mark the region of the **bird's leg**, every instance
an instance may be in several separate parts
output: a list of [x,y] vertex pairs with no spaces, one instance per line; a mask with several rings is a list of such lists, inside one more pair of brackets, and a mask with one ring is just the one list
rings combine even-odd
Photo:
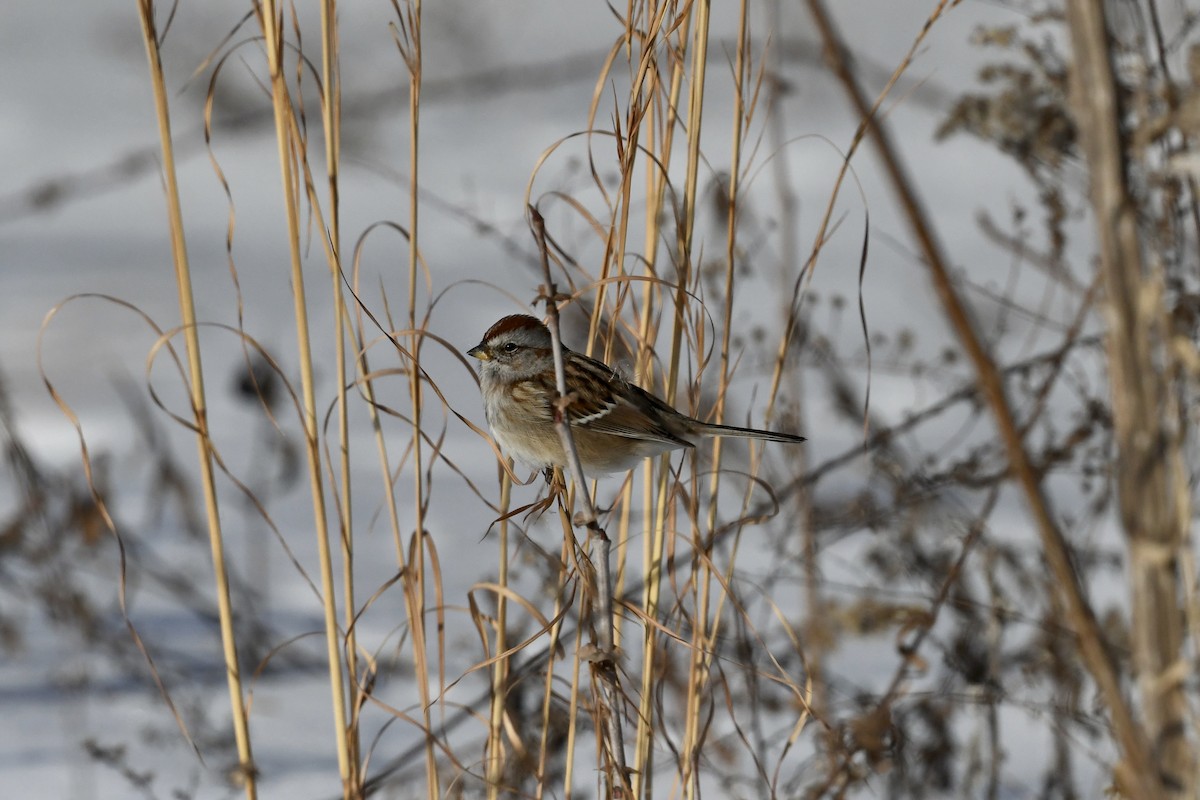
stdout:
[[543,472],[547,485],[549,486],[550,498],[554,498],[560,495],[565,496],[567,487],[562,471],[553,467],[546,467]]
[[526,506],[529,511],[526,516],[527,523],[539,517],[549,509],[561,493],[565,498],[566,486],[558,470],[551,467],[547,467],[541,470],[541,474],[546,480],[546,486],[550,488],[550,492],[545,497],[533,504]]

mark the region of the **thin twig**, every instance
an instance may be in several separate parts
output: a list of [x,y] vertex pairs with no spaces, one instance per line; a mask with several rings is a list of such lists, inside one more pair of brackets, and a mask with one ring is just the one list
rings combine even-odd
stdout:
[[536,208],[530,207],[529,212],[542,259],[542,268],[545,284],[541,287],[540,298],[544,300],[547,312],[547,324],[551,337],[556,379],[557,398],[554,403],[554,425],[560,437],[575,487],[575,496],[583,506],[579,521],[600,549],[595,565],[597,572],[597,612],[599,619],[596,627],[599,653],[591,663],[603,689],[608,710],[605,721],[609,756],[616,775],[609,772],[610,796],[617,796],[618,789],[627,796],[631,794],[625,762],[622,725],[622,698],[616,669],[613,642],[614,620],[610,563],[611,541],[599,523],[594,503],[586,487],[586,477],[573,439],[566,411],[575,398],[566,385],[562,343],[560,335],[556,288],[550,270],[544,220]]

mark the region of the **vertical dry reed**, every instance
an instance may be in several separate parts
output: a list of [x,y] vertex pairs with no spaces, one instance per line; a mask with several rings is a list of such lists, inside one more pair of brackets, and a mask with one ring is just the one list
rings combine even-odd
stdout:
[[190,397],[195,424],[201,481],[212,557],[224,662],[240,772],[248,800],[254,800],[257,795],[257,776],[253,760],[246,706],[235,638],[229,586],[213,465],[200,349],[177,177],[168,103],[152,0],[140,0],[138,5],[144,43],[146,48],[158,122],[176,283],[188,359]]

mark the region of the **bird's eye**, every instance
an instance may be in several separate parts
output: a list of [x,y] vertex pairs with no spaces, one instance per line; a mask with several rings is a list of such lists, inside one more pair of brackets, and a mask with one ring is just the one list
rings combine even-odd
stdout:
[[515,352],[519,347],[514,343],[510,342],[504,345],[503,350],[508,353]]

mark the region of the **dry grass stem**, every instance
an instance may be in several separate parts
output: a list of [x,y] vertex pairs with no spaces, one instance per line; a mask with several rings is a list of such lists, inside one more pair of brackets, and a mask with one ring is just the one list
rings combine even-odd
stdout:
[[329,676],[339,769],[344,795],[349,799],[357,791],[351,780],[355,772],[348,731],[347,695],[345,690],[337,612],[337,596],[333,574],[320,451],[307,304],[300,248],[300,226],[294,160],[297,142],[293,137],[293,109],[284,71],[283,20],[273,0],[265,0],[259,8],[259,19],[268,60],[282,187],[285,204],[291,266],[291,281],[301,376],[306,455],[318,548]]
[[253,761],[245,697],[242,685],[226,562],[215,481],[200,349],[190,271],[185,240],[168,104],[152,0],[139,0],[139,12],[153,90],[160,137],[176,283],[187,353],[189,376],[188,384],[194,420],[208,533],[211,548],[225,668],[241,777],[248,800],[254,800],[257,795],[256,769]]

